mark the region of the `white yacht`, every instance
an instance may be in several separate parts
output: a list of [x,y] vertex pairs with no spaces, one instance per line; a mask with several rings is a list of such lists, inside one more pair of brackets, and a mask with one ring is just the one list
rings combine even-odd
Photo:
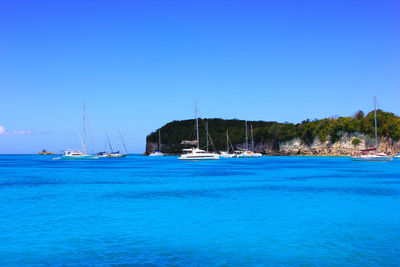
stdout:
[[[228,131],[227,129],[226,134],[227,147],[226,151],[221,151],[220,153],[220,157],[225,158],[232,158],[237,157],[237,155],[233,153],[229,153],[229,136]],[[233,152],[233,148],[232,146],[232,150]]]
[[158,150],[156,150],[149,154],[149,156],[164,156],[164,155],[161,151],[161,134],[159,129],[159,139]]
[[194,161],[203,160],[219,160],[219,155],[215,153],[213,153],[206,151],[200,149],[199,144],[199,137],[198,116],[198,112],[197,101],[195,102],[196,124],[196,131],[197,137],[196,141],[183,141],[182,144],[194,144],[197,146],[190,149],[183,149],[183,154],[177,159],[182,160],[196,160]]
[[252,126],[251,124],[251,129],[252,145],[252,149],[253,150],[249,151],[248,146],[248,138],[247,121],[245,122],[246,126],[246,150],[240,152],[237,156],[239,158],[257,158],[262,156],[262,154],[260,153],[256,153],[254,152],[254,148],[253,133]]
[[[351,157],[351,160],[356,161],[392,161],[393,157],[388,155],[384,153],[378,153],[378,143],[377,128],[376,111],[377,101],[375,96],[374,99],[374,106],[375,126],[375,148],[365,149],[366,150],[361,150],[360,153]],[[371,154],[369,153],[373,151],[376,153]]]
[[157,150],[153,151],[153,152],[148,155],[150,156],[164,156],[164,155],[161,151]]
[[236,156],[239,158],[257,158],[262,156],[262,154],[260,153],[255,153],[252,151],[242,151],[241,153]]
[[183,149],[184,154],[183,154],[177,159],[182,160],[219,160],[219,155],[214,153],[207,152],[196,147],[196,148],[187,149]]
[[63,155],[59,158],[65,160],[87,160],[98,159],[98,156],[96,155],[87,154],[86,151],[86,114],[85,105],[83,102],[83,120],[84,136],[83,141],[81,135],[80,137],[83,149],[83,152],[79,150],[75,150],[71,149],[64,151]]
[[98,156],[96,155],[86,154],[78,150],[68,149],[70,150],[65,150],[63,154],[60,158],[66,160],[87,160],[98,159]]
[[109,153],[108,156],[108,157],[113,158],[123,158],[127,157],[127,154],[125,153],[120,153],[119,150],[118,151]]
[[392,161],[393,159],[393,157],[388,155],[384,153],[378,153],[374,154],[369,154],[354,156],[352,158],[353,161]]

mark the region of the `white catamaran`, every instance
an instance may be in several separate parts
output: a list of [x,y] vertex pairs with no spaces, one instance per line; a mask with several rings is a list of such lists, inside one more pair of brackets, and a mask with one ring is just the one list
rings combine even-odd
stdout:
[[86,116],[85,103],[83,103],[83,131],[84,135],[83,136],[83,141],[81,135],[80,137],[82,145],[83,151],[71,149],[65,150],[63,154],[60,158],[64,160],[89,160],[98,159],[98,155],[87,154],[86,147]]
[[161,151],[161,133],[159,129],[159,137],[158,150],[156,150],[149,154],[149,156],[164,156],[164,155]]
[[[354,161],[392,161],[393,157],[388,155],[384,153],[378,153],[378,145],[377,126],[376,111],[377,101],[375,96],[374,98],[374,106],[375,126],[375,148],[373,148],[361,150],[362,155],[355,155],[350,158]],[[375,153],[369,154],[368,153],[372,151],[376,152]]]
[[249,151],[248,146],[248,132],[247,121],[245,122],[246,126],[246,150],[244,151],[240,151],[240,154],[237,155],[238,158],[257,158],[262,156],[262,154],[260,153],[254,153],[254,146],[253,133],[252,124],[251,126],[251,130],[252,146],[252,150]]
[[211,153],[200,149],[199,144],[199,137],[198,116],[198,111],[197,100],[195,103],[196,129],[196,133],[197,137],[196,141],[183,141],[182,144],[190,144],[195,145],[197,146],[190,149],[183,149],[184,154],[183,154],[177,159],[182,160],[196,160],[194,161],[203,160],[219,160],[219,155],[215,153]]

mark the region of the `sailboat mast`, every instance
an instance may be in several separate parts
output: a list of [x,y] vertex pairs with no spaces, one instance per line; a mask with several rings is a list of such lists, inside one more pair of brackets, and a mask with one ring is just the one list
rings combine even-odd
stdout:
[[117,153],[119,153],[120,149],[120,140],[118,138],[118,148]]
[[254,147],[253,132],[253,128],[251,123],[251,143],[252,151],[254,151]]
[[82,138],[82,136],[79,132],[79,135],[82,147],[83,149],[84,146]]
[[208,153],[209,147],[208,132],[208,119],[206,122],[206,150]]
[[111,151],[110,151],[112,154],[113,150],[113,149],[110,141],[107,133],[105,132],[106,137],[109,144],[109,145]]
[[228,131],[227,129],[226,134],[227,147],[227,151],[229,154],[229,140]]
[[122,137],[120,130],[118,131],[123,145],[125,150],[125,153],[128,154],[125,143]]
[[376,110],[376,103],[377,101],[375,96],[374,99],[374,108],[375,124],[375,141],[376,153],[378,153],[378,142],[377,129],[377,125]]
[[247,124],[247,120],[245,121],[246,127],[246,151],[248,151],[248,130],[247,127],[248,129]]
[[159,129],[159,146],[158,148],[161,152],[161,133]]
[[198,109],[197,98],[195,101],[195,110],[196,122],[196,126],[197,142],[197,146],[198,150],[200,148],[199,143],[199,134],[198,119]]
[[85,110],[85,102],[83,102],[83,122],[84,136],[83,145],[84,153],[86,156],[86,126],[85,115],[86,111]]

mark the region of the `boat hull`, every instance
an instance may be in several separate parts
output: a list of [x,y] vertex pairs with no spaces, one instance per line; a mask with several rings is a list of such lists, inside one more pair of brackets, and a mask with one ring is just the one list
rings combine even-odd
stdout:
[[186,154],[181,156],[177,159],[182,160],[196,161],[205,160],[219,160],[219,155],[190,155]]
[[238,156],[234,154],[225,154],[223,155],[219,155],[220,158],[235,158]]
[[123,158],[127,157],[127,154],[109,154],[108,157],[113,158]]
[[148,155],[152,157],[157,157],[164,156],[164,154],[159,152],[155,152]]
[[359,157],[355,156],[350,159],[353,161],[392,161],[393,159],[393,157],[389,156],[357,156]]
[[99,159],[99,157],[94,155],[87,155],[71,156],[64,156],[66,155],[62,156],[61,155],[60,159],[65,160],[95,160]]
[[260,153],[243,153],[245,154],[240,154],[236,156],[239,158],[257,158],[262,156],[262,154]]

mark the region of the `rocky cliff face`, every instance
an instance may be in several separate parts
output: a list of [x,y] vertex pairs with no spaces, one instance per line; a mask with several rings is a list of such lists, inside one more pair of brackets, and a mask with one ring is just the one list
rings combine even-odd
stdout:
[[[325,141],[321,141],[318,137],[314,138],[313,142],[308,145],[300,141],[300,138],[293,139],[285,142],[276,142],[256,143],[254,148],[255,152],[259,152],[268,155],[327,155],[325,156],[334,155],[350,155],[357,150],[375,146],[375,140],[368,135],[356,133],[352,134],[345,133],[341,133],[341,138],[332,144],[329,140]],[[388,146],[386,138],[381,137],[379,140],[379,151],[383,152],[388,150]],[[147,142],[146,147],[146,153],[150,153],[158,148],[158,143]],[[177,151],[179,144],[169,144],[164,146],[166,152],[167,151],[171,150]],[[395,152],[400,150],[400,141],[392,143]],[[236,149],[245,149],[245,144],[234,144]],[[357,145],[352,144],[352,142],[356,137],[361,142]]]
[[[350,155],[354,152],[362,149],[375,146],[374,139],[367,135],[357,133],[353,134],[342,133],[341,138],[336,142],[332,144],[330,141],[320,141],[318,137],[313,140],[312,144],[308,145],[301,142],[299,138],[294,139],[284,142],[279,143],[278,149],[274,149],[270,144],[258,144],[255,148],[257,151],[265,154],[276,155],[341,155]],[[379,138],[379,151],[383,152],[388,150],[388,146],[386,138]],[[398,151],[400,147],[400,141],[393,144],[394,151]],[[356,138],[361,141],[358,145],[354,145],[352,142]]]

